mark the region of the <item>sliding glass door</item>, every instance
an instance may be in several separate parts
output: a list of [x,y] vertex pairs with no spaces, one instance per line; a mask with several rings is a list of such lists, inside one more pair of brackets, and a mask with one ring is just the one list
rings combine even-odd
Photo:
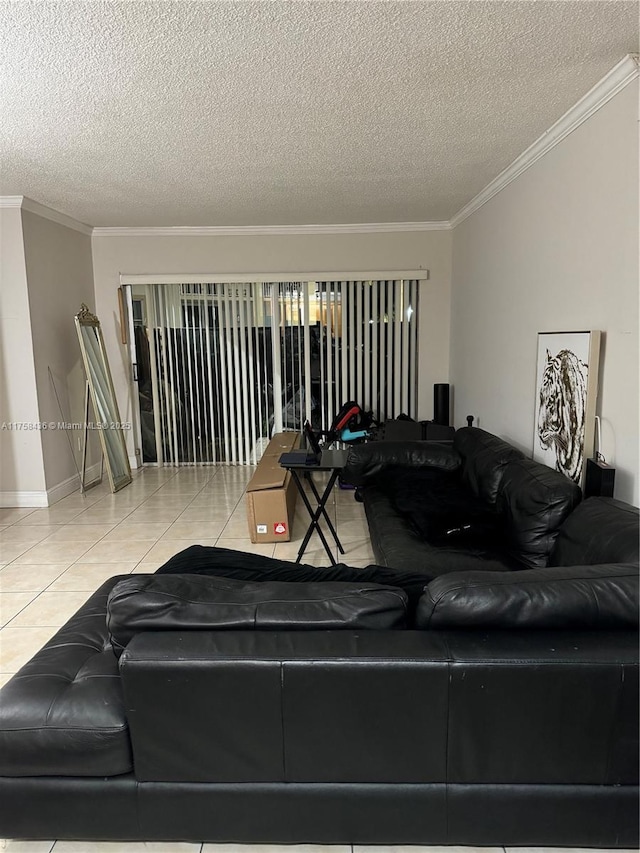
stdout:
[[380,420],[404,414],[416,416],[417,280],[390,280],[248,282],[153,284],[134,286],[131,302],[145,305],[136,332],[134,375],[138,377],[140,401],[144,400],[147,411],[143,461],[169,465],[250,464],[257,462],[272,433],[285,429],[300,430],[306,418],[318,429],[328,429],[342,403],[353,399]]

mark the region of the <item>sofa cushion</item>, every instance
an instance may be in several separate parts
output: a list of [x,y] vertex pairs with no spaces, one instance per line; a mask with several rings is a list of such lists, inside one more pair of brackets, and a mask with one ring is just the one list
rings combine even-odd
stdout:
[[463,547],[453,543],[448,547],[430,544],[416,530],[406,515],[399,513],[387,492],[376,486],[368,486],[363,492],[363,501],[369,528],[372,548],[377,564],[399,572],[409,571],[422,573],[429,580],[446,573],[478,569],[501,571],[519,568],[504,549],[474,547],[468,543]]
[[465,427],[456,431],[452,447],[462,456],[462,479],[469,489],[490,508],[495,508],[504,470],[508,462],[525,457],[520,451],[494,435],[476,427]]
[[541,568],[546,566],[561,525],[582,499],[580,487],[558,471],[529,459],[511,460],[504,468],[501,487],[497,502],[497,508],[505,522],[508,532],[508,548],[513,557],[527,568]]
[[185,574],[141,575],[128,577],[115,586],[110,595],[107,606],[107,624],[115,653],[119,655],[134,635],[143,631],[228,629],[271,630],[367,629],[389,629],[406,627],[407,595],[400,589],[377,584],[329,582],[325,583],[249,582],[220,577]]
[[406,517],[419,535],[432,545],[448,547],[497,549],[505,537],[501,518],[463,485],[457,472],[449,472],[436,469],[420,469],[412,472],[401,469],[393,469],[389,474],[385,486],[397,511]]
[[112,776],[127,773],[132,769],[131,748],[117,663],[108,640],[105,618],[107,595],[123,575],[107,580],[36,655],[0,691],[0,776]]
[[598,497],[590,497],[581,503],[571,514],[560,529],[548,564],[555,566],[615,562],[637,562],[639,558],[640,512],[638,508],[612,498]]
[[416,617],[416,628],[625,628],[637,626],[639,609],[639,567],[626,564],[601,565],[563,567],[505,573],[473,571],[439,577],[428,585],[419,602]]

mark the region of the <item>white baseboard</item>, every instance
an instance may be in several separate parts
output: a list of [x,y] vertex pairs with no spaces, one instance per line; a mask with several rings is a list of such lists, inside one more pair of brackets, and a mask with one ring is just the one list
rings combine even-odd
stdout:
[[0,508],[19,508],[24,507],[29,508],[48,507],[47,491],[4,491],[0,493]]
[[[65,497],[75,492],[80,490],[80,479],[78,475],[73,475],[47,491],[48,503],[47,505],[51,505]],[[101,463],[99,462],[87,467],[85,474],[85,481],[90,482],[100,476]],[[106,472],[103,472],[103,477],[107,477]]]
[[[80,489],[80,480],[78,475],[73,475],[47,491],[48,506],[49,506]],[[86,469],[85,476],[86,481],[90,482],[100,476],[101,463],[97,462],[90,466]]]
[[[45,491],[8,491],[0,492],[0,508],[16,508],[27,507],[40,508],[49,506],[80,489],[79,476],[75,474]],[[96,463],[88,468],[86,472],[86,478],[89,482],[100,475],[100,463]]]
[[46,493],[48,501],[47,505],[49,506],[78,490],[79,490],[79,479],[78,475],[73,475],[50,489],[48,489]]

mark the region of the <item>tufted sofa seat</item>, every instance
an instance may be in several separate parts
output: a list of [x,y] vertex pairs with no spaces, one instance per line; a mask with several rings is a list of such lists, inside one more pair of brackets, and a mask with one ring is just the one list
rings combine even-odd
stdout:
[[2,690],[2,728],[0,732],[0,775],[21,776],[58,776],[62,767],[67,775],[87,777],[120,775],[130,772],[133,765],[118,663],[110,644],[105,622],[108,595],[114,585],[127,575],[110,578],[96,591],[74,616],[19,672]]

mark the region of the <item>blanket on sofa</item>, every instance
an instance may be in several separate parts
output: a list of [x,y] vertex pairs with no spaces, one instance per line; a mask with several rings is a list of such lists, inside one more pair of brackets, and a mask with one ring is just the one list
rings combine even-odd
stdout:
[[423,591],[432,578],[427,572],[415,571],[404,571],[373,565],[362,568],[355,568],[342,564],[325,568],[291,562],[233,550],[209,546],[193,545],[178,553],[157,570],[156,574],[201,574],[250,581],[324,582],[335,581],[384,584],[401,588],[407,594],[409,614],[413,615]]

